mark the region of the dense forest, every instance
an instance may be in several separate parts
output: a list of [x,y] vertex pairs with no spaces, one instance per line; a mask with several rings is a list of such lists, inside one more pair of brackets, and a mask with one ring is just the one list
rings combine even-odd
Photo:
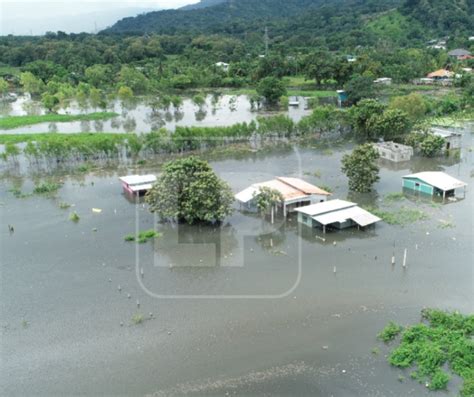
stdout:
[[335,0],[330,2],[323,0],[261,0],[257,2],[250,0],[227,0],[216,5],[198,9],[161,11],[144,14],[133,18],[125,18],[104,32],[109,33],[146,33],[173,34],[187,32],[206,34],[224,34],[239,37],[262,31],[263,25],[267,25],[280,42],[290,40],[291,46],[297,43],[308,45],[313,41],[326,43],[332,49],[361,45],[374,44],[378,38],[370,26],[379,19],[384,23],[387,19],[387,13],[397,15],[397,24],[402,37],[390,37],[397,42],[403,39],[405,43],[427,40],[433,36],[466,35],[474,24],[472,1],[464,0],[447,1],[443,0],[409,0],[405,2],[401,0]]
[[[398,83],[408,82],[439,68],[447,67],[455,71],[473,64],[472,58],[461,62],[449,57],[446,50],[429,48],[428,41],[445,39],[448,32],[447,49],[461,47],[472,49],[474,41],[469,41],[468,27],[474,26],[472,3],[465,0],[405,0],[337,0],[328,4],[323,0],[236,0],[222,2],[206,1],[191,9],[154,12],[120,21],[111,28],[97,35],[81,34],[49,33],[42,37],[20,36],[0,37],[0,78],[35,95],[47,93],[56,97],[50,103],[72,95],[94,96],[100,104],[105,95],[121,93],[129,96],[199,88],[226,87],[235,88],[254,87],[265,77],[303,76],[321,88],[334,89],[348,86],[350,81],[388,76]],[[217,66],[218,62],[229,63],[228,69]],[[431,15],[425,19],[419,15]]]

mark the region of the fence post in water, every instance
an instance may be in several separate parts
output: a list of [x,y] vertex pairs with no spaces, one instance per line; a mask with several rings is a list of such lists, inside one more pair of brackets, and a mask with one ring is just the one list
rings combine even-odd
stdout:
[[407,253],[407,249],[405,248],[404,253],[403,262],[403,266],[405,269],[406,265]]

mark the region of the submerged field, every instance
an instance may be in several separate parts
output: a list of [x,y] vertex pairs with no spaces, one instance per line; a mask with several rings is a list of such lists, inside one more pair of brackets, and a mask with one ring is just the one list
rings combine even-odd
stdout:
[[[433,393],[407,376],[400,381],[400,370],[390,367],[386,359],[389,349],[378,341],[377,335],[391,319],[402,326],[419,322],[421,309],[428,307],[472,313],[472,208],[474,197],[469,189],[464,200],[443,205],[401,194],[401,175],[427,170],[441,170],[472,184],[472,131],[465,128],[461,158],[414,159],[405,165],[381,168],[381,179],[372,195],[348,196],[346,178],[340,173],[340,158],[353,146],[349,143],[326,149],[288,145],[232,155],[232,149],[210,160],[213,168],[237,192],[252,183],[282,175],[300,176],[317,185],[331,187],[335,198],[347,198],[390,214],[395,220],[401,209],[423,212],[424,217],[404,217],[402,222],[384,222],[367,231],[349,230],[324,235],[319,231],[299,227],[294,218],[271,225],[257,216],[235,211],[221,228],[191,227],[159,224],[143,205],[125,197],[116,178],[136,171],[158,173],[161,169],[150,160],[136,170],[131,163],[113,163],[107,168],[84,168],[72,174],[66,167],[42,171],[20,159],[15,167],[1,168],[0,209],[3,224],[15,226],[12,234],[5,226],[0,232],[2,247],[2,368],[1,395],[24,395],[33,390],[39,394],[195,396],[248,395],[427,396]],[[141,244],[125,241],[124,237],[155,228],[159,236]],[[456,396],[460,380],[453,377],[444,396]],[[401,266],[404,248],[408,250],[407,268]],[[222,298],[200,299],[201,294],[218,295]],[[70,221],[73,212],[79,216],[76,222]],[[26,196],[15,196],[15,190]]]

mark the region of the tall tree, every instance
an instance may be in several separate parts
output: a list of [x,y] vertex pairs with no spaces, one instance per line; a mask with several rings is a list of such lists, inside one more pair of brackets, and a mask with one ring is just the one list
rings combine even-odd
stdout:
[[196,157],[190,157],[176,160],[166,163],[163,167],[163,171],[158,181],[148,193],[146,199],[151,211],[158,214],[163,220],[174,220],[191,224],[200,223],[213,223],[220,222],[232,212],[231,204],[234,200],[232,191],[226,182],[222,181],[214,172],[208,163]]
[[379,154],[372,144],[366,143],[355,148],[351,154],[344,155],[342,159],[342,172],[349,178],[349,188],[351,191],[364,193],[372,191],[373,184],[379,180],[379,168],[375,162],[379,158]]

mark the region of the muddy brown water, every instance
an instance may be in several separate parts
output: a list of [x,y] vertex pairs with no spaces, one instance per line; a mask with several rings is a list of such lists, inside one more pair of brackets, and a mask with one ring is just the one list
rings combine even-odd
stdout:
[[[204,106],[200,108],[188,98],[183,98],[183,104],[177,112],[172,105],[169,110],[159,109],[154,112],[145,101],[139,100],[132,105],[125,106],[119,101],[111,101],[106,111],[117,112],[119,116],[108,120],[92,121],[79,121],[55,123],[42,123],[6,130],[0,130],[0,133],[12,134],[23,133],[38,133],[55,132],[66,133],[89,132],[130,132],[145,133],[163,128],[174,131],[177,126],[193,126],[204,127],[229,126],[239,123],[255,121],[258,116],[266,116],[280,114],[285,114],[296,122],[312,112],[307,107],[305,98],[299,96],[300,106],[290,106],[286,112],[278,112],[252,111],[250,101],[246,95],[233,96],[229,95],[223,95],[216,97],[208,95]],[[16,102],[0,104],[0,115],[20,116],[30,114],[44,114],[44,110],[40,103],[21,96]],[[100,109],[86,108],[80,108],[77,103],[73,102],[65,109],[61,109],[58,113],[67,114],[80,114],[100,111]]]
[[[430,394],[425,387],[409,379],[409,372],[389,367],[385,359],[389,349],[375,337],[390,319],[403,324],[418,322],[421,308],[430,307],[473,313],[473,194],[470,186],[464,200],[443,205],[408,199],[391,205],[425,210],[430,219],[401,227],[381,223],[368,231],[349,230],[322,235],[320,231],[300,228],[293,218],[271,224],[257,216],[234,211],[221,229],[157,224],[163,238],[139,245],[123,241],[126,234],[155,227],[155,219],[142,204],[125,199],[117,179],[122,170],[67,177],[56,198],[34,196],[18,200],[8,191],[16,182],[26,193],[34,187],[28,171],[20,179],[4,175],[0,184],[1,220],[1,395],[213,396],[232,395],[264,396],[421,396]],[[236,192],[252,183],[281,175],[300,176],[315,184],[333,186],[335,198],[347,198],[347,181],[339,170],[341,156],[350,149],[349,145],[330,152],[306,148],[251,154],[238,159],[212,161],[213,168]],[[415,171],[439,169],[472,184],[472,133],[466,129],[461,159],[417,159],[399,167],[382,167],[376,194],[357,198],[361,201],[381,206],[384,195],[401,191],[401,176]],[[446,396],[455,396],[458,380],[453,378]],[[406,270],[401,264],[404,247],[409,250]],[[77,225],[67,218],[75,210],[81,218]],[[213,298],[180,298],[176,295],[213,295]],[[454,227],[441,228],[439,220],[448,220]],[[134,325],[132,318],[140,313],[144,322]],[[60,201],[75,205],[67,210],[58,207]],[[15,233],[9,234],[7,224],[14,225]],[[396,255],[396,265],[390,265],[392,253]],[[317,170],[321,177],[306,175]],[[92,208],[102,208],[102,213],[93,213]],[[370,352],[378,346],[380,354]],[[160,172],[154,168],[145,171]]]

